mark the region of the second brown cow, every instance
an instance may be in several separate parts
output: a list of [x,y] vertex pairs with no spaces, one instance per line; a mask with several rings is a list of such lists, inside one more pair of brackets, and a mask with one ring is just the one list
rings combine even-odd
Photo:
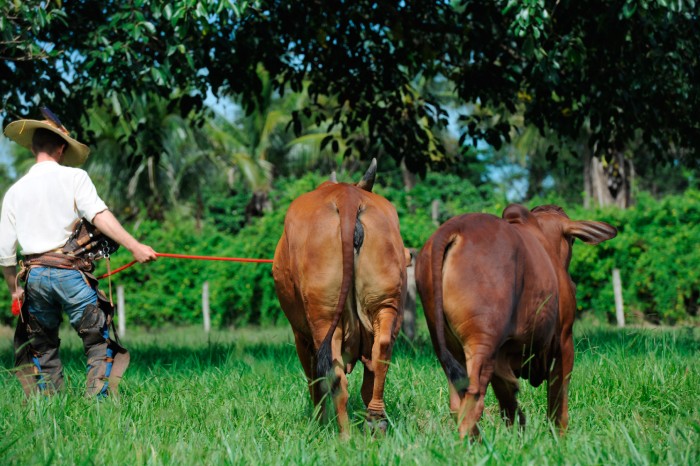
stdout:
[[558,206],[541,206],[531,210],[515,203],[505,209],[501,218],[486,214],[468,214],[452,218],[440,227],[420,251],[416,267],[416,279],[434,347],[448,379],[451,409],[458,417],[460,437],[478,434],[477,422],[483,413],[486,388],[491,383],[503,414],[509,424],[515,423],[516,415],[522,426],[526,419],[517,405],[518,377],[527,378],[535,388],[547,379],[548,414],[564,432],[568,423],[568,386],[574,360],[572,329],[576,308],[575,287],[568,272],[574,238],[594,245],[616,236],[616,229],[606,223],[591,221],[572,221]]
[[349,420],[347,411],[348,383],[346,376],[360,359],[365,366],[361,392],[367,411],[367,422],[386,430],[384,388],[393,346],[402,322],[402,304],[406,289],[407,250],[403,246],[396,209],[386,199],[371,192],[376,172],[375,159],[358,185],[330,181],[299,197],[290,205],[285,218],[284,231],[275,251],[273,270],[276,291],[282,308],[292,327],[298,356],[305,372],[314,406],[322,406],[323,396],[330,391],[337,413],[341,436],[349,435]]

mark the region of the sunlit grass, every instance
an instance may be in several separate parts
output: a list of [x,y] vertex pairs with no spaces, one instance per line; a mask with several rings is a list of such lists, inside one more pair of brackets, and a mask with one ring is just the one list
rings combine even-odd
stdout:
[[25,403],[20,386],[9,372],[12,364],[11,331],[0,330],[0,353],[3,363],[0,378],[0,464],[422,464],[700,464],[700,330],[689,328],[667,329],[616,329],[586,325],[576,327],[576,362],[570,390],[570,431],[561,439],[546,421],[545,387],[535,389],[522,382],[520,399],[529,423],[523,432],[505,427],[492,392],[487,395],[481,442],[461,442],[448,409],[447,384],[423,327],[415,343],[400,339],[394,355],[385,396],[390,424],[387,436],[374,438],[363,430],[363,406],[359,393],[362,370],[350,374],[350,411],[354,424],[351,440],[339,441],[335,422],[324,424],[311,420],[312,409],[291,333],[287,328],[246,328],[205,334],[200,328],[129,330],[124,342],[132,353],[132,363],[121,386],[121,399],[97,402],[83,398],[84,362],[80,340],[68,329],[63,329],[62,357],[66,366],[67,393],[49,399],[34,397]]

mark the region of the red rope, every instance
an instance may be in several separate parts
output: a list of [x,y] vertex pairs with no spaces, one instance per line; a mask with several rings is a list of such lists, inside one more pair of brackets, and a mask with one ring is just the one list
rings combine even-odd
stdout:
[[[210,256],[188,255],[180,254],[160,253],[156,253],[156,256],[161,257],[184,259],[204,260],[223,261],[245,262],[260,263],[272,263],[273,259],[254,259],[244,258],[222,257]],[[97,278],[102,279],[116,274],[132,266],[138,262],[134,260],[127,264],[118,268]]]

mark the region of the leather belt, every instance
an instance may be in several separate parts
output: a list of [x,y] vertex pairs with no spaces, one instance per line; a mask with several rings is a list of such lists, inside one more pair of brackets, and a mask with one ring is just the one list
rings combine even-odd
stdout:
[[37,267],[50,267],[66,269],[73,269],[91,273],[94,269],[93,261],[83,258],[57,252],[47,252],[47,253],[27,255],[23,263],[24,267],[28,268]]

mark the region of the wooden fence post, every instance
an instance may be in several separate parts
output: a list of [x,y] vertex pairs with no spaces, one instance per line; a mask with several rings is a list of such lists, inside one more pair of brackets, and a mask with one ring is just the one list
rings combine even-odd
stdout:
[[614,268],[612,272],[613,287],[615,303],[617,323],[618,327],[625,327],[624,309],[622,293],[622,288],[620,275],[620,271],[618,268]]
[[404,315],[403,320],[402,329],[407,338],[411,341],[415,338],[416,316],[416,294],[415,271],[415,255],[417,251],[410,247],[411,257],[411,261],[407,268],[407,293],[403,308]]
[[206,280],[203,285],[202,294],[202,307],[203,311],[204,331],[209,334],[211,327],[210,319],[209,296],[209,284]]
[[123,285],[117,285],[117,312],[119,321],[118,324],[119,337],[123,338],[125,334],[126,322],[125,312],[125,308],[124,289]]
[[439,207],[440,201],[438,200],[433,200],[431,206],[431,215],[433,223],[437,226],[439,226]]

